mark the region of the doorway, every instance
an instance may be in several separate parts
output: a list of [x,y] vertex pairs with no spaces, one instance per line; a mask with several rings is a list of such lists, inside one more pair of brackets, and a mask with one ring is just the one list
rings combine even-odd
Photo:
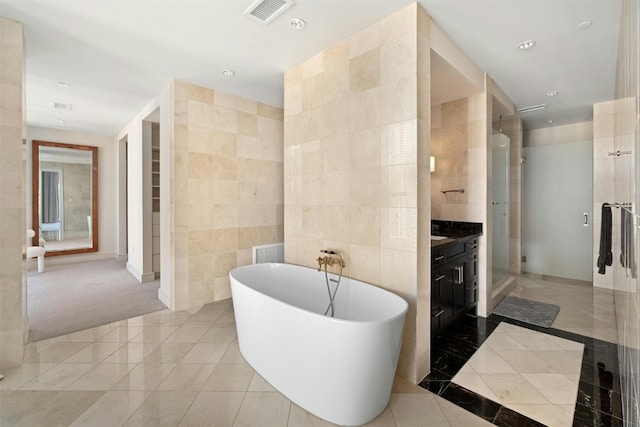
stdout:
[[592,226],[593,194],[593,144],[591,140],[525,147],[523,151],[527,162],[523,166],[523,230],[522,249],[523,259],[522,270],[526,272],[591,282],[593,278],[592,262],[593,258]]

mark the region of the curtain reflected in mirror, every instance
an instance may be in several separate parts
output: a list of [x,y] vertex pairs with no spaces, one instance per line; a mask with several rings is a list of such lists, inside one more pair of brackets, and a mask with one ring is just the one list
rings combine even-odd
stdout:
[[98,251],[97,230],[97,147],[38,141],[33,141],[33,223],[36,234],[33,244],[45,247],[47,256]]

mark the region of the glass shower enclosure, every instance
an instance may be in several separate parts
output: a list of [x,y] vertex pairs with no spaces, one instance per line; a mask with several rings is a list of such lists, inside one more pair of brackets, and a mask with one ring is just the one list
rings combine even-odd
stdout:
[[491,235],[492,249],[492,286],[494,290],[503,283],[510,275],[509,270],[509,227],[510,211],[509,198],[510,176],[510,139],[504,134],[494,131],[492,138],[492,173],[491,177],[492,197],[491,201],[492,219]]

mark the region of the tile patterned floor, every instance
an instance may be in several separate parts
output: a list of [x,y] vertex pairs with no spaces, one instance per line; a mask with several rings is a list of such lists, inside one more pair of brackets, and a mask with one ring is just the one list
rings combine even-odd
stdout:
[[487,318],[468,317],[434,342],[432,349],[432,372],[419,385],[498,426],[510,427],[515,426],[541,426],[545,425],[482,395],[457,384],[451,381],[499,326],[506,323],[584,344],[581,361],[577,395],[573,417],[573,426],[579,427],[594,426],[623,426],[620,393],[620,374],[618,366],[617,345],[609,342],[568,332],[553,328],[543,328],[495,315],[491,315]]
[[[6,376],[0,383],[0,425],[37,427],[54,425],[95,426],[181,425],[254,426],[331,426],[297,406],[273,389],[247,365],[238,350],[231,301],[222,301],[194,311],[172,312],[166,310],[28,345],[25,364],[2,373]],[[469,317],[435,342],[432,354],[432,373],[417,387],[397,377],[389,406],[370,426],[490,426],[542,426],[538,422],[451,381],[472,356],[501,324],[507,323],[584,344],[573,421],[574,426],[622,426],[620,389],[612,293],[579,283],[524,275],[512,295],[560,305],[562,309],[552,328],[544,329],[497,316],[485,319]]]
[[572,425],[578,387],[584,344],[545,334],[502,322],[453,378],[452,382],[539,422],[551,427],[563,427]]
[[[238,349],[231,300],[207,305],[195,312],[158,312],[28,345],[25,363],[4,373],[5,377],[0,383],[0,426],[47,426],[227,426],[292,427],[333,425],[318,418],[297,406],[275,390],[247,365]],[[487,422],[437,395],[396,377],[389,407],[367,426],[381,427],[408,426],[491,426]]]

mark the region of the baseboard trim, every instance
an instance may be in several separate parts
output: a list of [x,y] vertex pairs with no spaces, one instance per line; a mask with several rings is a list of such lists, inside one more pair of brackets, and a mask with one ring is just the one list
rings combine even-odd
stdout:
[[[94,253],[90,253],[59,256],[49,257],[45,257],[45,273],[47,265],[56,265],[74,263],[90,261],[109,260],[113,260],[115,257],[115,253],[111,253],[107,252],[104,253],[98,252]],[[37,266],[37,260],[35,258],[27,260],[27,264],[30,269],[33,266]]]
[[128,261],[128,254],[117,254],[115,258],[118,261]]

